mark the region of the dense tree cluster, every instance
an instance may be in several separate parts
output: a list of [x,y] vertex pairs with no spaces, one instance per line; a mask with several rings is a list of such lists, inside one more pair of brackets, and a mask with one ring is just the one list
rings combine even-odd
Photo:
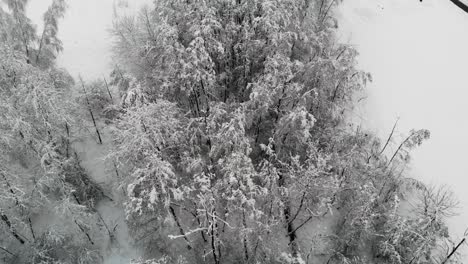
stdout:
[[[0,258],[8,263],[102,263],[110,248],[118,246],[115,235],[118,225],[108,226],[98,209],[99,202],[110,200],[123,208],[133,244],[140,257],[131,262],[136,264],[175,263],[386,263],[390,264],[457,263],[456,251],[445,224],[456,203],[448,189],[430,188],[406,175],[410,151],[431,136],[427,130],[414,130],[395,145],[395,127],[385,141],[355,125],[350,117],[358,95],[372,76],[356,68],[357,51],[351,46],[339,43],[335,35],[338,24],[332,13],[339,1],[329,0],[155,0],[153,5],[142,9],[138,16],[115,18],[113,30],[115,39],[114,54],[117,63],[108,80],[86,83],[81,78],[76,82],[63,70],[56,67],[54,60],[63,47],[57,37],[58,21],[67,9],[64,0],[54,0],[44,16],[43,32],[39,35],[25,13],[26,0],[4,0],[6,8],[0,10],[0,199]],[[90,176],[75,149],[89,135],[96,139],[96,144],[106,152],[107,173],[114,175],[110,186],[101,186]],[[111,186],[112,194],[104,194]]]

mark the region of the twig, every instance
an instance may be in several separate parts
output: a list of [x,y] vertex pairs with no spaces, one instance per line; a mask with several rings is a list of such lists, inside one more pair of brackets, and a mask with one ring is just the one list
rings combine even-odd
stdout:
[[395,129],[399,120],[399,118],[396,119],[398,120],[396,120],[389,136],[386,142],[386,143],[382,149],[379,153],[378,156],[379,156],[384,152],[390,141],[393,136]]
[[332,5],[334,4],[335,0],[331,1],[331,2],[322,18],[321,21],[323,23],[328,14],[328,13],[330,10]]
[[0,249],[9,254],[13,256],[17,256],[5,248],[1,247],[0,248]]
[[466,240],[466,238],[464,238],[456,245],[458,246],[454,247],[450,253],[446,258],[441,264],[443,264],[447,263],[448,260],[456,253],[458,249]]
[[304,192],[301,199],[300,204],[294,216],[293,216],[291,220],[289,220],[289,223],[292,223],[297,217],[300,212],[301,208],[302,208],[306,193],[305,190]]
[[94,245],[94,243],[89,235],[79,223],[78,225],[78,223],[75,219],[74,221],[75,223],[79,228],[86,236],[88,240],[89,240],[92,245]]
[[406,142],[412,137],[414,133],[411,134],[400,144],[398,148],[393,155],[388,163],[386,167],[387,167],[391,164],[393,160],[401,149]]

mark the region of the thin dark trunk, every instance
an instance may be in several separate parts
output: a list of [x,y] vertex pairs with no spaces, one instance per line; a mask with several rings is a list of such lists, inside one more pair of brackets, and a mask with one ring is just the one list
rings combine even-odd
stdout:
[[198,92],[196,91],[194,91],[194,97],[197,109],[197,113],[196,116],[199,117],[200,117],[200,113],[201,113],[200,109],[200,105],[198,97]]
[[25,241],[16,231],[13,227],[7,215],[0,211],[0,216],[2,221],[6,224],[9,229],[10,233],[22,244],[26,243],[25,242]]
[[466,238],[463,238],[457,245],[456,247],[452,249],[452,250],[448,256],[446,258],[441,264],[444,264],[448,262],[451,257],[455,254],[461,245],[465,242]]
[[114,168],[117,178],[121,178],[120,177],[117,166],[116,165],[115,161],[113,161],[113,164]]
[[[5,181],[6,185],[9,190],[9,191],[11,194],[15,194],[15,193],[12,188],[8,180],[4,174],[3,173],[1,174],[3,178]],[[16,197],[15,198],[16,200]],[[17,202],[18,204],[18,201]]]
[[110,92],[108,84],[105,78],[103,78],[103,79],[105,83],[106,89],[111,100],[113,103],[113,98],[111,92]]
[[[243,238],[244,250],[244,256],[247,263],[249,259],[248,249],[247,238],[247,233],[246,231]],[[243,208],[243,224],[244,232],[247,228],[247,224],[245,214],[245,210]]]
[[76,195],[76,194],[74,191],[72,194],[76,201],[78,205],[81,205],[81,203]]
[[373,157],[377,157],[381,155],[385,150],[389,144],[392,138],[398,122],[399,120],[398,118],[395,122],[390,134],[389,135],[385,144],[381,150],[377,155],[370,155],[367,160],[367,163],[369,163],[371,158]]
[[378,155],[380,156],[385,150],[388,145],[390,141],[393,136],[395,129],[399,120],[398,118],[395,122],[390,134],[389,137],[388,137],[386,142],[382,149],[379,153]]
[[70,137],[70,130],[68,124],[69,123],[65,123],[66,133],[67,133],[66,146],[66,157],[69,158],[69,153]]
[[322,17],[321,16],[322,10],[325,0],[322,0],[321,3],[318,14],[318,18]]
[[102,140],[101,135],[97,126],[94,115],[92,111],[90,103],[88,97],[87,99],[87,95],[83,80],[82,81],[81,75],[79,78],[82,85],[82,87],[87,104],[89,112],[93,122],[97,136],[98,136],[99,144],[102,144]]
[[94,126],[98,137],[99,143],[100,144],[102,144],[102,139],[99,131],[97,127],[95,119],[93,113],[91,109],[89,109],[90,115],[92,119],[93,123]]
[[[214,260],[215,264],[219,264],[219,263],[216,252],[215,241],[214,235],[212,233],[211,241],[212,253]],[[213,227],[212,228],[213,230]]]
[[35,233],[33,228],[31,219],[29,216],[28,220],[29,226],[32,236],[35,241],[36,238]]
[[[284,205],[283,212],[286,224],[287,235],[289,239],[289,245],[291,249],[292,254],[295,258],[298,254],[298,250],[296,241],[295,241],[297,237],[295,232],[296,228],[294,226],[293,221],[290,220],[292,219],[291,212],[291,206],[290,201],[288,197],[283,197],[283,203]],[[285,186],[285,180],[284,176],[280,173],[278,181],[278,186],[281,188]]]
[[[201,227],[202,226],[200,220],[198,216],[198,213],[195,213],[194,216],[196,219],[199,227]],[[204,242],[206,243],[208,242],[203,231],[204,230],[200,231],[201,236]]]
[[260,239],[257,239],[257,241],[253,250],[253,254],[252,255],[254,260],[256,258],[258,246],[259,246]]
[[291,202],[287,201],[283,210],[283,211],[285,218],[286,223],[287,235],[289,239],[289,246],[290,246],[293,257],[296,257],[298,254],[298,250],[296,240],[297,236],[295,231],[297,230],[294,226],[293,222],[289,220],[291,220],[291,208],[290,203]]
[[335,1],[336,0],[332,0],[326,11],[323,16],[321,20],[322,23],[326,18],[331,8]]
[[341,79],[335,88],[334,91],[332,98],[332,102],[334,102],[336,98],[338,90],[342,82],[342,79]]
[[[216,248],[215,233],[215,223],[214,217],[211,217],[212,219],[210,234],[211,236],[211,248],[213,257],[215,264],[219,264],[220,263],[216,252]],[[207,219],[209,218],[208,214],[206,214]]]
[[[178,206],[183,209],[189,213],[196,219],[199,228],[200,227],[201,229],[202,225],[201,222],[199,218],[199,215],[197,210],[194,211],[196,212],[191,211],[184,207],[180,205],[175,203],[170,203],[176,206]],[[204,234],[203,230],[201,230],[200,233],[202,238],[205,243],[208,242]],[[196,204],[194,202],[194,204],[196,208]]]
[[295,214],[291,219],[290,222],[292,222],[296,219],[300,212],[304,203],[305,198],[306,194],[306,192],[304,191],[302,196],[301,199],[300,204]]
[[[218,242],[217,245],[218,259],[221,264],[222,255],[221,248],[221,243]],[[216,233],[216,237],[219,241],[219,233],[216,231],[219,230],[218,222],[216,220],[215,222],[215,226],[214,224],[216,232],[215,235]],[[215,219],[216,215],[216,211],[213,211],[213,219]]]
[[411,137],[414,134],[409,135],[401,144],[400,144],[398,148],[395,152],[391,158],[389,162],[388,162],[386,167],[388,167],[392,162],[403,146]]
[[1,247],[0,246],[0,250],[1,250],[11,255],[16,257],[17,256],[10,251],[5,248]]
[[224,233],[225,231],[226,224],[227,220],[227,216],[229,213],[229,209],[227,206],[224,214],[224,219],[223,219],[224,221],[223,226],[221,232]]
[[298,230],[310,221],[313,217],[313,215],[310,215],[309,217],[298,226],[293,229],[290,233],[296,233],[297,229]]
[[338,60],[341,56],[347,49],[347,47],[344,47],[342,50],[337,56],[335,60]]
[[112,243],[114,239],[112,238],[114,238],[113,234],[110,230],[108,226],[104,220],[99,212],[99,211],[96,210],[96,213],[103,224],[107,231],[108,232],[109,238],[111,242]]
[[13,195],[15,200],[15,204],[18,206],[19,205],[19,201],[17,196],[15,194],[15,192],[14,192],[12,187],[5,175],[6,174],[0,173],[3,177],[5,181],[6,185],[9,190],[9,192]]
[[78,223],[76,220],[74,221],[75,223],[83,233],[84,233],[91,244],[94,245],[94,243],[90,236],[84,229],[79,223],[78,225]]
[[190,242],[187,237],[184,230],[183,229],[177,216],[173,207],[171,205],[169,208],[170,212],[174,219],[179,229],[179,230],[180,235],[182,235],[187,244],[187,249],[190,250],[192,249]]

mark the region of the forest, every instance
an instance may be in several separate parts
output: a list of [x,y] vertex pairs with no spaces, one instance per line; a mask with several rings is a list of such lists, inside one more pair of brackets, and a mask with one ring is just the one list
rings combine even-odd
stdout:
[[442,186],[429,186],[409,175],[410,153],[431,136],[427,129],[411,129],[401,141],[395,135],[398,121],[383,139],[356,123],[351,116],[372,76],[358,67],[358,52],[353,46],[339,41],[336,34],[339,25],[334,13],[341,1],[331,0],[155,0],[136,14],[115,17],[112,28],[114,65],[111,75],[92,81],[74,77],[55,63],[64,46],[58,36],[61,20],[67,13],[67,0],[54,0],[45,13],[40,32],[26,13],[29,0],[1,0],[0,15],[0,264],[89,264],[93,263],[160,264],[232,263],[339,264],[462,264],[461,251],[466,239],[458,240],[450,236],[446,220],[456,213],[457,201],[450,189]]

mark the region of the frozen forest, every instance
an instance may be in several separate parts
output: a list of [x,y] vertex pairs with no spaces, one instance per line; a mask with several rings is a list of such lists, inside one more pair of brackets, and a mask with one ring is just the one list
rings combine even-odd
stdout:
[[75,77],[57,65],[57,57],[66,47],[59,38],[60,23],[69,10],[67,0],[54,0],[43,15],[41,30],[27,15],[28,0],[0,0],[0,263],[13,264],[235,264],[450,264],[462,263],[464,239],[455,238],[449,231],[447,220],[456,213],[457,199],[449,187],[429,185],[409,174],[411,151],[430,139],[430,131],[420,128],[408,131],[402,139],[396,136],[398,120],[383,139],[355,121],[352,112],[366,96],[366,85],[373,80],[370,73],[358,66],[358,49],[337,37],[338,23],[335,13],[342,0],[155,0],[135,13],[113,17],[111,33],[113,40],[111,74],[91,81],[83,76]]

